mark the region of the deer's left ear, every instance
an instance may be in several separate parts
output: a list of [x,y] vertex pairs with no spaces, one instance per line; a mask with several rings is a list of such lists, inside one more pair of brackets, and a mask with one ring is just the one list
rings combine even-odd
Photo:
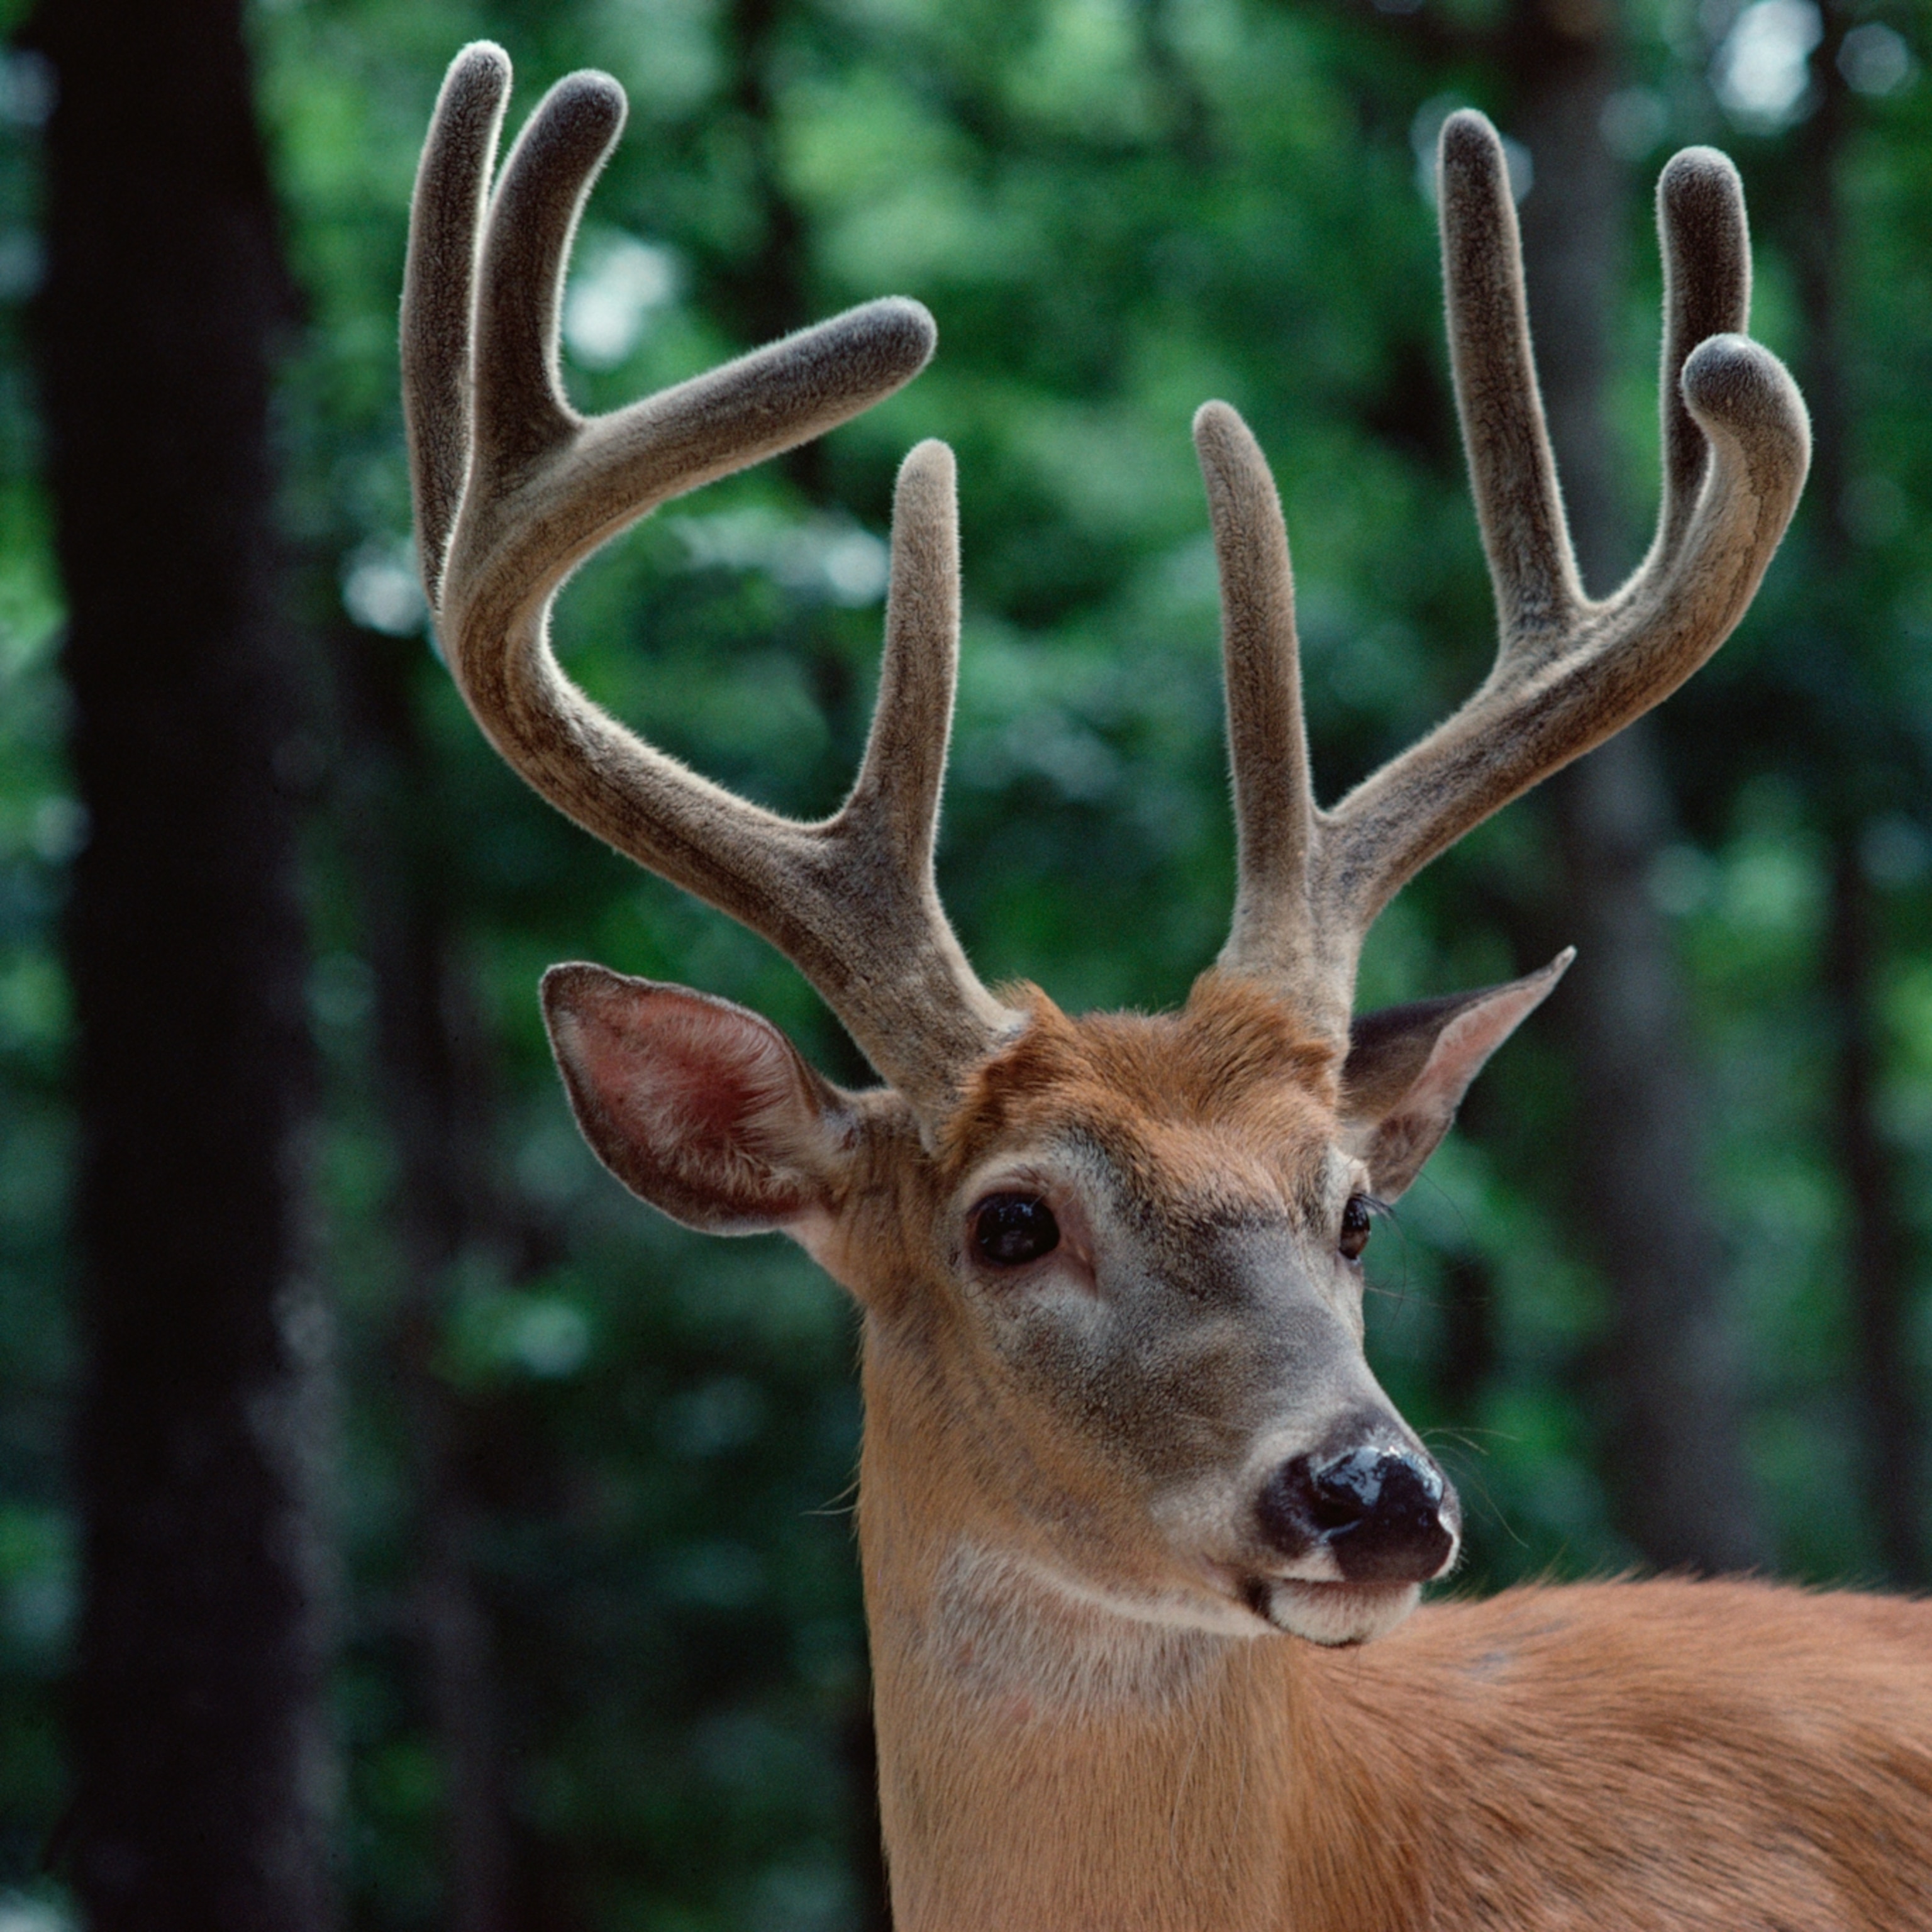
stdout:
[[1354,1021],[1343,1075],[1342,1114],[1349,1149],[1366,1162],[1376,1196],[1391,1202],[1406,1190],[1451,1125],[1464,1093],[1490,1055],[1553,988],[1575,955],[1570,948],[1540,971],[1508,984],[1365,1014]]

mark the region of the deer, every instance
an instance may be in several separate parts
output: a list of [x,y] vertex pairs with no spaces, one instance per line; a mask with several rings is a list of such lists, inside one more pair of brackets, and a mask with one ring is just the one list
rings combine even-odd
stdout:
[[1663,170],[1662,504],[1651,550],[1621,590],[1592,601],[1574,563],[1533,366],[1514,210],[1497,134],[1467,110],[1442,129],[1438,202],[1454,385],[1500,628],[1494,668],[1460,709],[1327,809],[1311,789],[1283,513],[1263,453],[1232,407],[1210,401],[1193,424],[1218,565],[1238,875],[1229,938],[1175,1012],[1068,1016],[1038,988],[982,986],[940,904],[933,862],[961,626],[956,473],[945,445],[920,442],[896,479],[879,695],[856,782],[830,818],[804,824],[730,794],[631,733],[567,679],[548,644],[550,605],[581,561],[662,502],[824,433],[908,382],[934,350],[932,320],[911,300],[876,300],[604,417],[578,415],[559,374],[559,294],[578,218],[626,112],[616,82],[580,72],[551,88],[498,169],[510,63],[487,42],[455,58],[434,113],[412,202],[400,350],[420,565],[440,648],[484,734],[528,783],[593,835],[769,940],[804,972],[881,1078],[872,1088],[835,1086],[764,1018],[715,996],[577,962],[550,970],[541,998],[562,1084],[590,1148],[626,1187],[679,1222],[722,1234],[782,1230],[855,1298],[863,1330],[858,1541],[874,1669],[880,1809],[895,1921],[904,1932],[1575,1932],[1575,1928],[1898,1928],[1932,1924],[1932,1608],[1881,1595],[1684,1577],[1516,1587],[1485,1600],[1418,1600],[1456,1564],[1462,1521],[1454,1486],[1378,1385],[1364,1354],[1363,1258],[1376,1210],[1413,1182],[1486,1060],[1552,990],[1570,955],[1510,983],[1355,1016],[1357,958],[1370,926],[1407,879],[1481,820],[1660,701],[1711,656],[1744,614],[1792,513],[1810,458],[1805,408],[1780,362],[1747,335],[1751,260],[1741,182],[1723,155],[1692,148]]

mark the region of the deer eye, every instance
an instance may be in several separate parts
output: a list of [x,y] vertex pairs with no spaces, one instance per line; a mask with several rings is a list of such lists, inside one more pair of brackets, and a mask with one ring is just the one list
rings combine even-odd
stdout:
[[1350,1198],[1342,1214],[1338,1246],[1340,1253],[1351,1262],[1359,1259],[1368,1244],[1372,1227],[1370,1212],[1365,1198],[1358,1195]]
[[1052,1252],[1060,1242],[1060,1228],[1050,1208],[1036,1196],[1001,1192],[988,1196],[974,1208],[970,1217],[970,1244],[976,1258],[996,1267],[1011,1268],[1030,1262]]

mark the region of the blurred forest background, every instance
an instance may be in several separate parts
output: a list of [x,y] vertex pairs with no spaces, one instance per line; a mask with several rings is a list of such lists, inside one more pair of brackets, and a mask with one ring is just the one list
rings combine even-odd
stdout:
[[1758,248],[1754,332],[1792,364],[1814,409],[1818,456],[1797,526],[1737,638],[1656,719],[1501,817],[1408,890],[1370,944],[1362,998],[1377,1004],[1498,980],[1581,945],[1562,992],[1480,1083],[1453,1138],[1370,1249],[1372,1360],[1462,1485],[1472,1552],[1458,1588],[1651,1564],[1922,1588],[1932,1573],[1932,100],[1926,15],[1906,0],[8,0],[0,81],[0,1926],[812,1932],[882,1926],[850,1495],[858,1428],[851,1311],[788,1244],[687,1237],[623,1195],[578,1142],[540,1034],[537,974],[572,956],[706,988],[771,1015],[835,1078],[865,1070],[800,980],[758,941],[617,860],[530,796],[484,747],[434,656],[412,574],[394,330],[413,161],[447,59],[486,34],[518,63],[513,125],[561,72],[599,64],[628,88],[632,119],[583,228],[564,316],[567,379],[580,405],[607,407],[868,296],[916,295],[940,325],[932,370],[829,442],[670,507],[586,568],[560,608],[560,652],[591,691],[708,774],[788,812],[829,809],[854,769],[874,682],[890,478],[911,442],[938,434],[960,453],[968,604],[941,887],[982,976],[1034,978],[1065,1006],[1172,1004],[1220,944],[1232,898],[1213,562],[1187,422],[1210,395],[1241,407],[1276,466],[1295,552],[1318,778],[1330,796],[1442,715],[1482,674],[1494,632],[1445,374],[1430,164],[1445,113],[1480,104],[1512,142],[1540,357],[1585,568],[1601,592],[1639,556],[1654,502],[1658,279],[1650,188],[1676,146],[1720,144],[1743,170]]

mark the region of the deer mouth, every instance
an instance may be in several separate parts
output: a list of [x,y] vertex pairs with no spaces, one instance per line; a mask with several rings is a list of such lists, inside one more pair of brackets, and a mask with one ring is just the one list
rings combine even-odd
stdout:
[[1251,1576],[1242,1580],[1238,1594],[1249,1610],[1271,1629],[1328,1648],[1354,1647],[1371,1642],[1392,1631],[1417,1606],[1421,1586],[1412,1582],[1354,1582]]

